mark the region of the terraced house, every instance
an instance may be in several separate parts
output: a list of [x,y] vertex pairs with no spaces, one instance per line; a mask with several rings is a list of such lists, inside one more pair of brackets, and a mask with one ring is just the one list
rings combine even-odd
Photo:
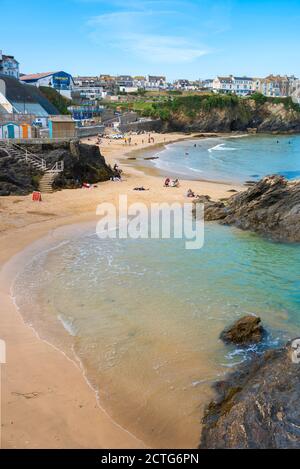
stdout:
[[254,92],[254,87],[253,78],[247,77],[236,77],[231,75],[227,77],[223,77],[219,76],[213,80],[213,91],[219,93],[233,93],[241,96],[251,94]]

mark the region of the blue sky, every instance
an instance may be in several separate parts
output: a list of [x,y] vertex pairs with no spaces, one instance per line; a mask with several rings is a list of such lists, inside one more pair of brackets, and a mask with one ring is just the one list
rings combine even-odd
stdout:
[[178,78],[192,79],[213,77],[218,74],[235,74],[257,76],[265,76],[270,73],[293,74],[300,76],[300,0],[281,1],[275,0],[127,0],[53,0],[49,1],[31,0],[13,2],[9,0],[0,0],[1,25],[0,30],[0,48],[6,53],[15,55],[19,61],[22,73],[32,73],[56,70],[63,70],[75,74],[164,74],[171,80]]

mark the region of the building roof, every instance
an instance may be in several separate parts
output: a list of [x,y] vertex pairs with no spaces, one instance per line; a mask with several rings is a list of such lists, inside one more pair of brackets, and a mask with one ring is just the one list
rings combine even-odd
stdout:
[[55,122],[75,122],[72,117],[71,115],[55,115],[50,117],[50,121]]
[[223,77],[219,76],[217,77],[220,82],[225,83],[231,83],[233,82],[232,77]]
[[245,77],[238,77],[234,76],[234,78],[233,76],[234,80],[243,81],[253,81],[253,78],[244,76]]
[[55,115],[59,114],[56,108],[42,93],[37,87],[30,85],[22,83],[17,79],[13,77],[6,75],[0,75],[0,80],[4,81],[6,86],[5,97],[19,112],[23,112],[25,109],[25,112],[30,114],[35,113],[46,115]]
[[27,75],[22,75],[20,78],[21,81],[38,80],[42,78],[44,78],[52,75],[57,72],[44,72],[42,73],[33,74]]

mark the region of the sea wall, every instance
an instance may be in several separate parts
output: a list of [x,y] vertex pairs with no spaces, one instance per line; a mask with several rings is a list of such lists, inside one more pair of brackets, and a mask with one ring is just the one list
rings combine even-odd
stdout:
[[126,124],[120,124],[119,129],[121,133],[132,132],[144,132],[142,131],[149,132],[154,131],[159,132],[162,128],[162,121],[159,119],[154,119],[156,120],[139,121]]

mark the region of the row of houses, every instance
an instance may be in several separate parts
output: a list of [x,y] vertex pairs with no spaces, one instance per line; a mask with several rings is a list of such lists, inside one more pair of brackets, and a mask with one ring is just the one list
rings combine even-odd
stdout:
[[119,93],[132,93],[142,89],[148,91],[155,91],[164,90],[168,88],[165,76],[156,76],[152,75],[144,76],[134,76],[134,77],[127,75],[114,76],[108,75],[101,75],[98,77],[81,77],[83,76],[74,77],[74,81],[75,85],[72,94],[75,99],[88,100],[94,100],[106,98],[108,96],[113,96]]
[[228,76],[219,76],[214,79],[211,84],[211,90],[218,93],[232,93],[243,96],[252,94],[256,92],[262,93],[263,95],[271,97],[286,97],[292,94],[299,81],[295,76],[290,76],[270,75],[265,78],[256,78],[244,76],[242,77],[238,77],[232,75]]

